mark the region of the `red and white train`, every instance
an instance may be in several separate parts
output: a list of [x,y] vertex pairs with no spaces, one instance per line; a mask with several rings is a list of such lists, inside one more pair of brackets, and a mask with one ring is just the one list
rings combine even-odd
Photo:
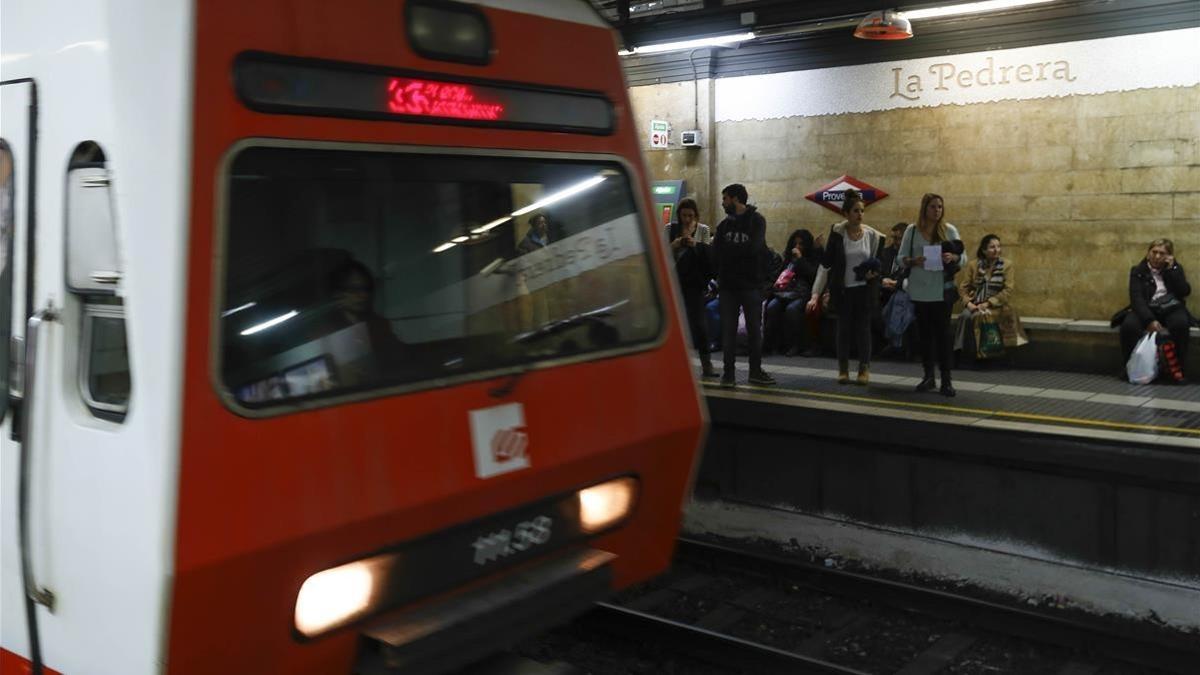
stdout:
[[148,0],[3,0],[0,153],[0,311],[2,586],[0,671],[82,673],[320,673],[431,672],[454,667],[583,609],[595,599],[666,568],[705,423],[687,354],[671,275],[648,204],[647,184],[612,32],[585,2],[502,0],[465,4],[435,0],[206,0],[199,2]]

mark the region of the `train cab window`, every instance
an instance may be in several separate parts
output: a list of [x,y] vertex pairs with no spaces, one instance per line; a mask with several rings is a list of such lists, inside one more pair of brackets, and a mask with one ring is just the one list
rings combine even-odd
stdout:
[[122,275],[115,225],[111,183],[105,155],[99,145],[89,141],[77,146],[69,161],[66,184],[66,272],[68,289],[82,302],[79,359],[79,385],[82,398],[95,416],[121,422],[128,408],[130,396],[130,365],[127,347],[123,297],[118,293]]
[[663,321],[629,172],[616,160],[298,147],[280,144],[244,147],[229,160],[223,255],[224,288],[217,314],[222,392],[236,408],[259,408],[297,399],[314,399],[357,392],[396,391],[605,356],[646,347],[660,336]]
[[95,303],[84,306],[83,334],[80,370],[81,376],[80,386],[88,407],[106,417],[123,416],[127,410],[130,396],[130,371],[123,309],[120,305]]
[[14,170],[12,153],[7,143],[0,138],[0,421],[7,412],[8,401],[12,313],[14,301],[12,294],[13,278],[13,250],[14,216],[13,206],[14,190]]

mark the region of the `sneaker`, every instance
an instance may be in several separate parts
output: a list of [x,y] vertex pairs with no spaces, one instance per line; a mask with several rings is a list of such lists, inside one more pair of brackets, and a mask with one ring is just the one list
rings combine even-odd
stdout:
[[726,374],[721,376],[720,385],[723,388],[733,388],[736,386],[736,382],[732,374]]
[[767,372],[760,370],[749,375],[749,382],[752,384],[768,386],[776,384],[776,380]]

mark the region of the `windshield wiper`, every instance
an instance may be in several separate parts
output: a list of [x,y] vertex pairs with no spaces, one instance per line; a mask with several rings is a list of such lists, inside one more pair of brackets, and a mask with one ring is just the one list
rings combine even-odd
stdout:
[[574,327],[589,324],[607,329],[612,329],[611,325],[604,319],[613,315],[616,309],[629,303],[629,299],[623,299],[615,303],[592,310],[573,315],[567,318],[550,321],[531,331],[516,335],[510,341],[514,343],[530,343],[557,334]]
[[[592,332],[602,334],[602,339],[613,342],[617,340],[616,329],[603,319],[613,315],[615,310],[628,303],[629,299],[624,299],[619,302],[558,320],[548,322],[534,330],[516,335],[511,339],[512,343],[528,343],[557,334],[574,327],[590,324]],[[512,393],[520,380],[535,367],[531,363],[508,375],[503,383],[488,390],[490,397],[502,398]]]

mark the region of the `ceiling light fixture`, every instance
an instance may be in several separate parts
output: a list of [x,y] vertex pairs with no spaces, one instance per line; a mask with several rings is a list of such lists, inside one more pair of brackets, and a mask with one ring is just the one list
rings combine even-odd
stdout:
[[870,12],[859,22],[853,34],[857,38],[872,40],[899,40],[908,39],[913,36],[911,25],[908,19],[894,10],[889,10]]
[[986,0],[982,1],[937,7],[922,8],[909,10],[901,10],[901,15],[909,20],[916,20],[1003,10],[1030,5],[1045,4],[1055,0]]
[[754,39],[755,32],[745,32],[736,34],[664,43],[638,46],[628,50],[621,50],[617,53],[622,56],[650,54],[695,49],[707,47],[723,47]]

